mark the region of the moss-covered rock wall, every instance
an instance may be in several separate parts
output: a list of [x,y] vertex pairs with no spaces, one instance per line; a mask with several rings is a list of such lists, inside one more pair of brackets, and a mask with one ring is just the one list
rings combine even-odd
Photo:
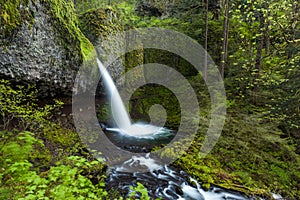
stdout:
[[[114,58],[114,53],[119,52],[123,49],[125,51],[127,43],[122,40],[122,38],[126,40],[126,36],[122,34],[124,29],[122,22],[117,9],[110,6],[106,6],[106,8],[99,8],[89,9],[79,15],[79,26],[85,35],[95,46],[98,52],[100,57],[104,63],[108,62],[108,63],[112,62],[112,64],[107,68],[111,75],[119,85],[125,84],[130,84],[130,80],[125,78],[125,80],[120,78],[123,72],[127,71],[143,63],[143,50],[141,45],[141,50],[129,52],[124,55],[122,55],[118,58]],[[114,36],[119,33],[121,33],[120,38]],[[143,76],[142,72],[136,75],[139,76]]]
[[115,80],[120,77],[124,69],[123,63],[121,58],[114,58],[114,54],[122,48],[122,44],[119,43],[119,41],[112,41],[114,40],[112,36],[113,35],[123,31],[123,27],[118,17],[117,13],[113,8],[108,6],[104,8],[99,8],[89,9],[86,11],[79,14],[79,26],[82,31],[88,39],[92,42],[96,49],[102,62],[106,65],[111,62],[113,63],[107,68],[111,75]]
[[87,38],[83,35],[78,27],[77,17],[74,8],[73,1],[69,0],[8,0],[0,3],[1,32],[0,43],[0,78],[8,79],[17,82],[36,84],[40,91],[40,95],[44,96],[65,95],[70,95],[76,74],[84,59],[87,59],[93,47]]

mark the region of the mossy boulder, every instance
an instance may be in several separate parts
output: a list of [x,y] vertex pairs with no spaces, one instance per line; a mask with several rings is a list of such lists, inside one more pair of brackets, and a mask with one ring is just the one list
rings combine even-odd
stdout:
[[[113,35],[121,32],[124,30],[119,17],[116,11],[111,7],[109,6],[105,8],[98,8],[90,9],[86,11],[79,14],[79,26],[82,31],[87,38],[92,42],[96,49],[102,62],[106,65],[111,64],[107,69],[112,77],[116,80],[124,71],[124,67],[122,62],[122,58],[115,58],[114,56],[115,52],[117,52],[122,49],[120,41],[113,41]],[[119,82],[122,83],[123,81]]]
[[74,81],[78,70],[85,59],[88,59],[89,53],[92,52],[93,46],[89,41],[81,32],[79,28],[72,0],[22,0],[14,1],[10,0],[0,3],[1,32],[0,43],[0,77],[6,79],[16,82],[36,84],[42,96],[69,95],[71,94]]
[[104,8],[100,8],[90,9],[83,13],[79,14],[79,26],[82,31],[85,35],[93,44],[97,44],[101,43],[101,40],[106,39],[111,34],[119,32],[124,30],[117,13],[112,7],[108,7]]

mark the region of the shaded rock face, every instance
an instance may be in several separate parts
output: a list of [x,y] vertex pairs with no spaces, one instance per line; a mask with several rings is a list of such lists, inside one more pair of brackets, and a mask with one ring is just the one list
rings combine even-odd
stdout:
[[[183,12],[185,12],[189,11],[191,13],[189,14],[203,12],[204,9],[205,11],[205,1],[193,0],[137,0],[135,11],[138,15],[143,16],[166,17],[179,17],[181,16]],[[211,0],[209,1],[208,2],[208,8],[214,15],[218,15],[220,11],[221,7],[221,3],[220,0]],[[216,17],[218,16],[213,16]]]
[[64,35],[54,26],[55,22],[53,18],[47,13],[47,7],[46,7],[38,1],[34,4],[30,1],[26,7],[32,12],[34,17],[32,25],[29,21],[25,21],[12,36],[11,38],[7,38],[0,42],[5,45],[0,45],[0,78],[8,79],[17,82],[35,84],[40,91],[40,96],[51,96],[60,95],[67,96],[72,94],[72,88],[76,74],[82,62],[82,56],[79,51],[73,51],[79,44],[69,44],[69,50],[63,42]]
[[157,8],[152,5],[148,4],[150,3],[147,3],[143,4],[138,4],[136,8],[135,9],[136,12],[141,16],[153,16],[158,17],[162,16],[162,12]]
[[[115,82],[118,86],[122,86],[125,82],[121,75],[125,72],[125,67],[122,58],[117,58],[113,57],[114,53],[119,51],[125,47],[121,41],[111,41],[115,34],[119,33],[124,31],[123,27],[118,16],[117,11],[110,8],[98,8],[94,9],[90,9],[84,12],[79,15],[79,26],[81,30],[84,34],[92,43],[96,49],[97,52],[100,59],[107,68],[108,71]],[[105,94],[104,86],[101,80],[97,89],[97,94]],[[110,66],[107,66],[109,62]]]

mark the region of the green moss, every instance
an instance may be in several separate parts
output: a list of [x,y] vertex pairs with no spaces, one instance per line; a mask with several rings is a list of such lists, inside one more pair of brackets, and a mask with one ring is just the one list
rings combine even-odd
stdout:
[[[78,27],[78,21],[77,16],[75,12],[73,1],[69,0],[41,0],[41,3],[45,5],[47,9],[48,14],[53,18],[53,22],[56,29],[60,32],[62,44],[69,52],[68,58],[72,60],[74,53],[78,53],[82,58],[82,59],[87,60],[92,57],[91,55],[93,51],[93,46],[90,42],[82,33]],[[2,32],[0,37],[2,45],[4,45],[8,43],[16,32],[24,23],[28,23],[29,29],[34,22],[34,12],[28,9],[29,2],[35,4],[35,0],[9,0],[5,1],[0,1],[0,19]]]
[[[2,32],[0,37],[1,43],[5,44],[4,39],[12,37],[13,34],[19,29],[20,25],[26,21],[30,24],[34,23],[33,22],[34,17],[32,12],[26,8],[26,7],[31,0],[6,0],[0,2],[0,12],[1,32]],[[32,2],[34,3],[34,1],[31,1]]]
[[267,124],[259,115],[245,115],[234,113],[229,113],[221,136],[217,144],[211,152],[204,158],[200,158],[199,153],[203,136],[199,137],[192,145],[186,154],[177,160],[176,164],[181,167],[201,182],[207,186],[211,183],[225,188],[237,190],[249,195],[257,195],[269,197],[271,192],[280,194],[287,198],[294,199],[300,195],[299,191],[300,173],[299,174],[300,164],[300,156],[294,153],[294,148],[289,145],[285,140],[280,138],[281,132],[277,129],[275,124],[268,122]]
[[[130,105],[131,115],[132,119],[137,121],[140,120],[146,121],[150,121],[149,114],[150,107],[156,104],[162,105],[165,108],[167,116],[166,117],[166,126],[172,129],[176,130],[180,122],[180,117],[181,113],[179,103],[172,91],[162,86],[154,84],[150,84],[141,87],[134,92],[131,98]],[[161,118],[160,114],[156,114],[158,115],[150,116],[154,119],[159,119]]]
[[[102,8],[97,8],[89,9],[79,14],[79,26],[82,31],[85,35],[94,45],[99,45],[100,41],[108,41],[109,44],[110,42],[118,45],[118,41],[115,43],[110,36],[111,35],[124,31],[124,23],[119,8],[108,6]],[[142,45],[139,50],[132,51],[122,56],[122,60],[126,70],[127,71],[138,65],[142,64],[144,59],[143,50],[144,52]],[[108,53],[116,50],[113,48],[123,48],[121,47],[116,47],[113,45],[109,46],[105,46],[101,43],[101,47]],[[139,77],[144,74],[142,73],[136,75]],[[106,59],[105,57],[102,57],[102,61]]]
[[64,128],[57,126],[59,127],[45,127],[43,131],[45,136],[45,138],[49,139],[51,142],[59,145],[63,147],[69,147],[73,146],[80,141],[78,134],[68,129],[64,129]]
[[47,6],[49,14],[53,17],[54,21],[54,25],[57,29],[62,35],[63,44],[65,48],[70,50],[70,52],[77,52],[82,55],[83,60],[87,60],[90,58],[93,51],[93,45],[89,41],[82,33],[78,27],[78,21],[77,16],[75,12],[73,1],[69,0],[42,0],[41,2]]
[[111,8],[98,8],[96,9],[91,9],[79,15],[79,26],[80,28],[88,39],[94,43],[95,43],[99,42],[97,40],[101,37],[107,38],[109,35],[123,30],[122,26],[120,24],[117,20],[117,17],[110,17],[116,15],[116,11]]

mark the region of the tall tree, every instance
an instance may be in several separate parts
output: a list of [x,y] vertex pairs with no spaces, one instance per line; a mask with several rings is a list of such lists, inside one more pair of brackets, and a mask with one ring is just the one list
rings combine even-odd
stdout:
[[254,89],[253,103],[256,105],[258,102],[259,84],[262,68],[262,55],[264,43],[264,38],[265,38],[263,33],[265,24],[264,22],[265,20],[262,12],[260,12],[259,15],[260,27],[259,29],[260,35],[258,39],[258,43],[255,63],[255,72]]
[[226,62],[227,62],[228,48],[228,43],[229,25],[229,4],[228,0],[224,0],[223,6],[224,8],[224,17],[223,28],[222,45],[221,58],[220,71],[222,78],[224,78]]
[[208,10],[209,12],[208,8],[209,0],[205,0],[205,50],[204,65],[204,72],[203,70],[204,75],[204,79],[206,82],[207,78],[207,55],[208,57],[207,53],[208,54],[207,52],[208,48],[207,50],[208,40]]

